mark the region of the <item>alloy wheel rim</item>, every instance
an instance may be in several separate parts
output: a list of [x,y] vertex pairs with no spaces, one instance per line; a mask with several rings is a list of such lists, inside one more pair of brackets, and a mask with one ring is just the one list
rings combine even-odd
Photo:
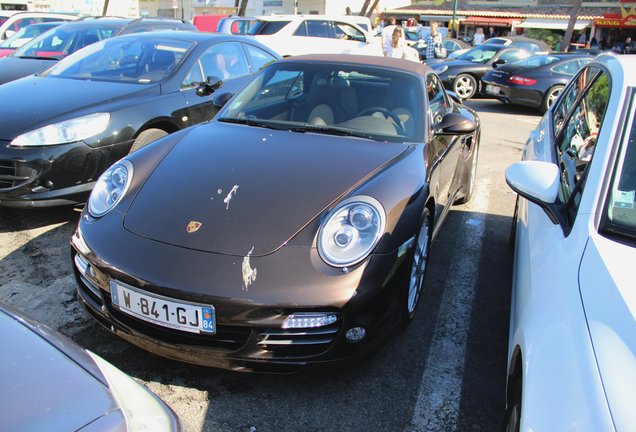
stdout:
[[561,91],[561,89],[556,89],[558,90],[553,90],[550,94],[548,98],[548,107],[551,107],[559,95]]
[[461,98],[465,98],[470,95],[473,91],[473,86],[470,78],[465,77],[461,77],[461,78],[457,80],[455,87],[456,92]]
[[414,253],[412,268],[410,276],[407,306],[409,313],[413,313],[422,288],[423,278],[426,268],[428,256],[429,228],[429,219],[425,218],[416,241],[416,249]]

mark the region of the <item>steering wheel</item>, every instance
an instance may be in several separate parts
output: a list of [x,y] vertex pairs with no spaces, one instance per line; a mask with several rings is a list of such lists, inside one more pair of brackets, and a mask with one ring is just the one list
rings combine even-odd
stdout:
[[406,135],[405,127],[402,121],[397,114],[383,107],[377,106],[375,107],[371,107],[364,110],[357,115],[363,116],[372,114],[376,112],[379,112],[391,118],[396,126],[397,132],[400,135]]

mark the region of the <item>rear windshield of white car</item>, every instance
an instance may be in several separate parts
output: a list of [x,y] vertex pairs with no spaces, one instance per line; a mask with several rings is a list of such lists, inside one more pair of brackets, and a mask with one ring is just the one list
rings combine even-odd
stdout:
[[289,21],[266,21],[258,20],[249,28],[248,34],[253,35],[271,35],[276,33],[291,22]]
[[633,107],[630,121],[628,125],[629,135],[622,145],[620,151],[615,168],[613,179],[606,204],[602,230],[606,233],[636,241],[636,122],[634,118],[635,111]]

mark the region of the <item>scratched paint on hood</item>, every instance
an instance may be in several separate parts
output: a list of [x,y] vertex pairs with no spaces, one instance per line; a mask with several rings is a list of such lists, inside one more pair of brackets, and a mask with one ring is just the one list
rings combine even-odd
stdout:
[[254,282],[256,278],[257,274],[257,269],[251,267],[250,262],[250,257],[255,247],[252,247],[249,253],[244,258],[242,264],[242,273],[244,289],[246,291],[248,290],[248,286]]

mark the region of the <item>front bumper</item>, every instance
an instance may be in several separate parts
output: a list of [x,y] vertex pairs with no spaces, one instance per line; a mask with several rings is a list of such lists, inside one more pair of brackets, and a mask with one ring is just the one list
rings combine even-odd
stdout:
[[9,147],[10,142],[0,140],[0,206],[13,207],[39,207],[75,204],[85,202],[94,184],[104,170],[127,153],[131,142],[126,142],[94,148],[80,142],[50,146],[23,148]]
[[[329,268],[321,262],[314,262],[315,249],[286,246],[271,255],[251,258],[251,265],[258,270],[256,281],[246,289],[240,277],[242,257],[228,256],[200,252],[168,245],[145,239],[121,229],[107,241],[97,241],[96,229],[83,230],[81,224],[72,238],[72,260],[78,253],[89,266],[81,271],[74,265],[80,300],[91,315],[104,326],[135,345],[162,356],[190,363],[235,370],[291,373],[306,365],[321,365],[358,358],[374,347],[398,325],[402,291],[394,286],[393,279],[408,254],[397,260],[397,255],[376,255],[347,273]],[[152,293],[181,301],[213,305],[216,312],[217,333],[213,335],[182,332],[150,323],[123,312],[111,301],[110,280],[116,280]],[[282,324],[289,315],[296,312],[327,312],[336,314],[339,320],[323,328],[283,329]],[[367,335],[360,342],[349,342],[344,335],[351,327],[364,327]]]

